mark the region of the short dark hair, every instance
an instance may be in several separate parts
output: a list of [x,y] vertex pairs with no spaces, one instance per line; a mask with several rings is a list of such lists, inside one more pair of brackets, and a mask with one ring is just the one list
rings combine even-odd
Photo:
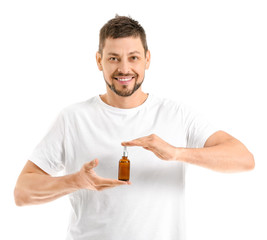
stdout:
[[135,20],[130,17],[116,15],[115,18],[114,18],[110,20],[101,28],[99,36],[99,48],[98,52],[102,55],[104,46],[105,46],[105,41],[107,38],[111,38],[115,39],[117,38],[132,37],[140,37],[143,46],[146,54],[148,48],[146,39],[146,35],[145,31],[141,25]]

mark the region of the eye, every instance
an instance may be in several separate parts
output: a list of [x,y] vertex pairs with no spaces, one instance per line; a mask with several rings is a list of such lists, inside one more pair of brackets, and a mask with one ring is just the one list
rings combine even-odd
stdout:
[[109,61],[117,61],[119,60],[115,57],[111,57],[110,56]]
[[133,56],[130,58],[134,61],[138,60],[139,58],[137,56]]

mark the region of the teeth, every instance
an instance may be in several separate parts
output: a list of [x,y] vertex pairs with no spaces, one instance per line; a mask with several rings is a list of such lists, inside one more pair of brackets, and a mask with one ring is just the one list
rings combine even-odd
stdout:
[[132,79],[133,78],[126,78],[128,79],[123,78],[123,79],[118,78],[119,81],[128,81]]

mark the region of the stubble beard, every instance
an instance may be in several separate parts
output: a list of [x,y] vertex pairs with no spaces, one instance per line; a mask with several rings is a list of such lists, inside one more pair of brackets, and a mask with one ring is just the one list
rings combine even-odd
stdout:
[[[113,92],[119,96],[125,97],[129,97],[130,96],[140,88],[144,80],[144,79],[139,83],[137,83],[137,79],[135,77],[135,83],[133,89],[128,89],[128,85],[122,85],[123,90],[120,90],[116,89],[115,85],[114,85],[112,81],[112,84],[109,84],[106,80],[105,78],[105,81],[107,85]],[[115,81],[117,80],[112,80]]]

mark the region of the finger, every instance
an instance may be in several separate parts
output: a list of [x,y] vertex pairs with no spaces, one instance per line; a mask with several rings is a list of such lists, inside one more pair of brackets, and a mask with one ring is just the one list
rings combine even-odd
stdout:
[[129,181],[117,181],[119,182],[115,182],[111,183],[112,182],[102,183],[95,186],[97,187],[114,187],[122,185],[131,185],[131,182]]
[[84,165],[85,169],[88,171],[93,168],[95,168],[98,164],[99,163],[98,159],[95,159],[89,162]]
[[98,176],[96,180],[96,186],[108,186],[113,187],[121,185],[123,185],[132,184],[128,181],[124,181],[113,179],[103,178]]
[[[113,186],[115,185],[102,185],[100,186],[96,186],[96,188],[98,191],[102,191],[103,190],[112,188],[118,186],[118,185]],[[127,181],[126,184],[123,185],[131,185],[131,182],[129,181]]]
[[122,146],[137,146],[146,147],[148,146],[147,141],[147,137],[141,137],[143,138],[138,138],[130,141],[124,142],[121,143]]

